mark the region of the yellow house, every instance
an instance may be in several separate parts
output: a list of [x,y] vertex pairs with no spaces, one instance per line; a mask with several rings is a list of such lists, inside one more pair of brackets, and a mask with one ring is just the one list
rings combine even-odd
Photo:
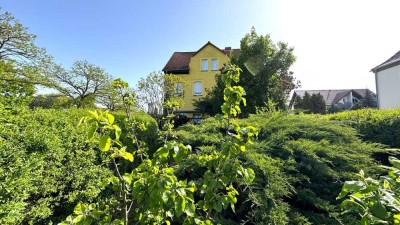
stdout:
[[182,107],[177,113],[185,114],[190,118],[195,119],[205,117],[201,113],[197,112],[193,104],[194,101],[206,95],[208,91],[212,89],[216,84],[215,77],[221,67],[230,61],[230,54],[239,55],[239,49],[231,49],[229,46],[222,50],[210,42],[208,42],[196,52],[174,52],[173,54],[163,69],[163,73],[171,73],[180,76],[185,81],[185,85],[179,84],[177,88],[182,90],[184,103]]

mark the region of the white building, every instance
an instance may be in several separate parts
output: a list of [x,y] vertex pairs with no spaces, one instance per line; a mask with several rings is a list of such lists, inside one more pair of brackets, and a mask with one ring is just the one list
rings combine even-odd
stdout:
[[383,63],[375,67],[370,71],[375,73],[376,87],[378,104],[378,108],[381,109],[397,108],[400,107],[400,51]]

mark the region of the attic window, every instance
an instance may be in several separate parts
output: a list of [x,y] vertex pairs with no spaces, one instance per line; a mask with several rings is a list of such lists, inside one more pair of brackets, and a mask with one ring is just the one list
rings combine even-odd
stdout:
[[204,71],[208,71],[208,60],[206,59],[202,59],[201,70]]

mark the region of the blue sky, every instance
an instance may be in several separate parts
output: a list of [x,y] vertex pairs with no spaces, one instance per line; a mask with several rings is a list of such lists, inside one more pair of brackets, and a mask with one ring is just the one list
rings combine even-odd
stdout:
[[[71,66],[74,61],[85,59],[94,64],[102,67],[115,77],[121,77],[126,80],[132,85],[136,84],[137,80],[153,71],[158,71],[162,69],[174,51],[195,51],[209,41],[222,48],[228,46],[239,48],[240,40],[250,30],[253,25],[262,33],[272,33],[275,28],[273,24],[273,4],[266,4],[266,1],[256,1],[244,4],[239,1],[123,1],[61,0],[57,1],[43,0],[13,0],[2,3],[3,10],[9,11],[25,25],[29,28],[29,32],[37,35],[37,44],[46,48],[56,61],[66,67]],[[265,10],[259,11],[261,5]]]
[[392,0],[375,1],[371,0],[337,0],[333,1],[307,0],[253,0],[249,1],[229,0],[156,1],[152,0],[143,1],[121,0],[108,1],[104,0],[45,0],[4,0],[1,5],[4,10],[10,12],[29,28],[29,32],[38,35],[37,44],[46,48],[56,61],[69,68],[75,60],[86,60],[105,69],[115,77],[121,77],[134,86],[140,77],[144,77],[151,72],[161,70],[174,51],[195,51],[209,41],[222,48],[229,46],[237,49],[240,45],[240,39],[254,26],[259,34],[269,34],[274,41],[283,41],[294,47],[297,60],[292,68],[297,78],[301,80],[303,89],[370,88],[375,92],[374,75],[368,71],[400,50],[400,32],[397,25],[400,1]]

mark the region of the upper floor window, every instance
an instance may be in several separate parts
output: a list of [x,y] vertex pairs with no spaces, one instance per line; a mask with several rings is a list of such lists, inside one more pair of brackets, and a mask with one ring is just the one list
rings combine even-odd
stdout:
[[202,71],[208,71],[208,60],[206,59],[202,59],[201,68]]
[[194,82],[193,86],[194,88],[194,95],[202,95],[202,83],[201,81],[198,81]]
[[214,71],[218,70],[218,59],[216,58],[214,58],[210,61],[212,61],[212,70]]

